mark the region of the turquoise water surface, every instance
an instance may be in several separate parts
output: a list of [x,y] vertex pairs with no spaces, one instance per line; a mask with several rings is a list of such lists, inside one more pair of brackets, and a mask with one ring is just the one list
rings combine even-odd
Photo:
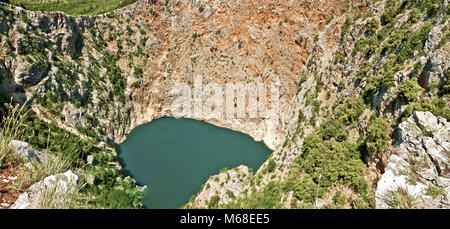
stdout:
[[256,142],[247,135],[211,125],[200,121],[189,119],[162,118],[136,128],[128,135],[127,140],[120,145],[120,157],[125,168],[139,183],[148,187],[147,194],[144,199],[145,208],[155,208],[159,209],[170,208],[178,208],[188,202],[190,197],[198,192],[210,176],[217,174],[225,167],[232,168],[242,165],[246,165],[256,171],[272,152],[261,142]]

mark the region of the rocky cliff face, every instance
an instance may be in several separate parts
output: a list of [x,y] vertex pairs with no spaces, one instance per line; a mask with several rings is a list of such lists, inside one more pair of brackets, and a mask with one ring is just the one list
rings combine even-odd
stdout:
[[[194,75],[204,75],[204,83],[216,82],[222,85],[235,82],[248,83],[252,82],[281,83],[281,109],[288,109],[297,89],[299,76],[313,46],[313,39],[325,26],[325,21],[331,17],[340,15],[348,9],[347,1],[305,2],[291,2],[285,5],[275,1],[260,3],[233,1],[197,1],[193,2],[171,1],[166,6],[164,1],[140,1],[135,4],[107,15],[96,17],[71,17],[58,13],[33,13],[15,8],[11,9],[14,15],[26,15],[27,20],[8,21],[6,11],[2,12],[2,33],[10,40],[4,43],[2,63],[5,79],[4,90],[23,101],[31,98],[32,94],[66,94],[59,99],[63,113],[56,117],[49,117],[74,130],[78,127],[87,128],[91,126],[85,116],[97,116],[102,127],[95,132],[105,134],[115,142],[123,141],[127,133],[137,126],[163,116],[171,116],[170,108],[175,96],[168,95],[175,82],[193,84]],[[214,124],[247,133],[257,140],[263,140],[273,149],[284,141],[284,128],[289,119],[289,114],[282,113],[280,129],[269,129],[263,119],[231,120],[206,120]],[[105,54],[113,55],[125,81],[120,82],[107,76],[112,70],[102,64]],[[112,84],[123,84],[114,88],[117,99],[108,99]],[[46,114],[51,109],[37,105],[35,109]],[[69,88],[63,85],[69,75],[74,85]],[[40,42],[34,43],[25,39],[29,35]],[[95,73],[106,82],[95,82]],[[35,50],[41,52],[39,57],[27,52]],[[73,67],[65,70],[60,64]],[[43,96],[42,100],[48,100],[50,96]]]
[[[202,75],[204,84],[212,82],[222,85],[235,82],[248,83],[258,82],[279,84],[280,92],[279,110],[280,120],[278,128],[270,128],[266,119],[206,119],[210,123],[245,133],[257,140],[262,140],[275,151],[271,157],[253,177],[244,169],[238,169],[240,176],[249,178],[234,180],[217,185],[213,177],[207,182],[212,188],[204,188],[192,201],[189,207],[207,207],[211,201],[226,204],[265,189],[270,182],[286,182],[297,164],[305,137],[317,131],[323,121],[329,119],[351,98],[361,98],[367,105],[350,121],[356,124],[338,123],[348,135],[348,142],[365,146],[372,136],[377,137],[369,127],[373,116],[384,117],[390,125],[386,129],[395,128],[399,119],[410,117],[413,110],[429,110],[439,117],[448,110],[448,51],[448,1],[436,1],[422,5],[408,1],[401,4],[394,1],[284,1],[227,1],[209,0],[187,1],[153,1],[143,0],[117,11],[94,17],[73,17],[60,13],[29,12],[19,8],[2,5],[0,12],[0,67],[1,79],[0,91],[14,97],[16,101],[28,102],[41,119],[58,123],[60,127],[89,138],[111,143],[120,143],[134,127],[160,117],[171,115],[171,105],[175,98],[170,92],[174,84],[182,82],[193,87],[195,75]],[[382,139],[383,146],[370,153],[362,152],[366,158],[363,176],[371,187],[385,173],[392,172],[390,164],[385,170],[388,156],[396,149],[395,140]],[[444,173],[442,168],[448,165],[448,149],[440,156],[445,158],[436,173],[423,184],[448,188],[448,183],[439,183],[436,179]],[[296,207],[296,189],[280,193],[280,204],[285,207]],[[330,193],[345,193],[349,200],[361,195],[347,184],[332,186]],[[325,206],[334,199],[330,195],[318,198],[313,207]],[[351,103],[341,116],[353,116]],[[428,205],[440,208],[448,205]],[[379,200],[377,190],[377,206],[381,207]],[[421,87],[415,87],[414,78]],[[294,176],[304,177],[303,173]],[[374,190],[369,191],[373,197]]]
[[[376,208],[391,208],[396,207],[395,198],[396,191],[400,188],[407,189],[410,194],[416,201],[412,204],[416,208],[449,208],[450,192],[450,174],[449,166],[450,142],[450,124],[443,117],[435,117],[431,112],[414,112],[412,116],[398,126],[398,147],[389,158],[386,167],[385,172],[378,183],[376,191]],[[435,187],[443,187],[442,192],[434,192]]]

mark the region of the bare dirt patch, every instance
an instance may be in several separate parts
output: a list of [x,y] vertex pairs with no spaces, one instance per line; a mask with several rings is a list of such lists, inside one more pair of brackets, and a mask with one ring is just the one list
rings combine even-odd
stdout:
[[13,187],[13,185],[16,181],[17,177],[18,177],[20,168],[20,164],[16,162],[12,162],[1,168],[0,169],[0,209],[7,209],[11,207],[19,196],[20,192]]

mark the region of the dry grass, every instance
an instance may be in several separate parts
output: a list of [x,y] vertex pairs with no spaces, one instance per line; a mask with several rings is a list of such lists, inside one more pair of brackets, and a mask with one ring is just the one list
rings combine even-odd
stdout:
[[79,182],[78,184],[67,187],[67,191],[60,191],[63,190],[60,186],[56,185],[50,188],[45,189],[39,198],[37,205],[37,209],[88,209],[93,207],[88,202],[93,198],[81,194],[80,190],[87,184]]
[[388,193],[388,203],[392,208],[399,209],[412,209],[417,203],[418,199],[419,198],[414,195],[410,193],[407,187],[399,187],[395,190],[393,190]]
[[32,162],[26,164],[21,170],[19,178],[13,186],[18,190],[23,190],[35,183],[41,181],[46,177],[52,175],[65,172],[71,168],[73,158],[71,155],[63,156],[58,155],[53,158],[43,161],[39,162],[35,160],[31,161]]
[[[19,173],[18,178],[15,182],[11,184],[11,188],[16,191],[22,192],[35,183],[41,181],[46,177],[56,174],[65,172],[70,169],[74,169],[72,165],[77,155],[73,152],[67,152],[61,153],[56,156],[44,151],[47,155],[45,160],[38,161],[35,159],[32,161],[26,161],[17,154],[16,155],[8,144],[13,140],[21,140],[26,139],[23,131],[22,121],[27,113],[25,106],[18,105],[14,106],[9,105],[6,113],[1,121],[0,142],[0,170],[8,167],[12,164],[18,165],[18,169]],[[84,186],[78,185],[73,192],[60,193],[57,189],[53,190],[46,190],[41,201],[40,208],[89,208],[88,202],[89,198],[81,196],[78,191]],[[54,198],[56,195],[61,195],[61,198]],[[54,202],[54,200],[62,200],[62,202]]]
[[2,130],[0,132],[0,169],[3,168],[13,161],[20,161],[21,159],[19,156],[13,153],[11,148],[9,145],[10,141],[14,139],[20,139],[23,137],[23,133],[20,129],[21,124],[26,112],[24,112],[24,106],[9,106],[7,113],[0,122]]

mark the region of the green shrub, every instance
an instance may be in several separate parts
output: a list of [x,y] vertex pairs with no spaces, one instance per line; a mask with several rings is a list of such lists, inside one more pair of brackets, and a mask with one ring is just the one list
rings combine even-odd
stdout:
[[382,14],[381,19],[381,24],[384,25],[390,24],[395,22],[395,18],[397,14],[397,11],[396,6],[397,0],[387,0],[385,6],[385,12]]
[[305,121],[306,120],[306,116],[304,114],[302,110],[299,110],[298,120],[298,124],[299,124]]
[[393,32],[384,43],[383,50],[382,48],[382,53],[391,52],[397,50],[397,49],[402,42],[406,34],[406,30],[402,29],[398,29]]
[[129,36],[133,35],[134,31],[132,29],[128,24],[126,27],[126,28],[128,35]]
[[380,76],[371,76],[367,78],[367,83],[366,81],[365,89],[363,93],[363,97],[369,105],[373,101],[371,100],[372,96],[376,94],[379,90],[381,85],[382,80]]
[[220,200],[220,197],[216,195],[212,197],[208,203],[207,208],[209,209],[213,209],[218,207],[218,204]]
[[439,84],[438,89],[439,89],[438,94],[440,96],[446,96],[450,94],[450,71],[448,68],[445,73],[443,78]]
[[410,24],[414,24],[416,23],[420,20],[421,14],[419,9],[415,8],[411,10],[409,14],[408,22],[412,23]]
[[354,52],[362,52],[364,53],[366,58],[368,58],[373,55],[376,51],[378,47],[380,42],[376,36],[372,36],[368,38],[362,37],[361,37],[357,40],[355,45]]
[[390,139],[391,129],[385,117],[376,117],[370,121],[367,127],[367,136],[365,141],[365,145],[368,152],[371,153],[383,152],[385,150],[388,143]]
[[104,172],[101,176],[99,171],[96,175],[96,180],[99,179],[100,181],[93,185],[89,185],[81,192],[96,196],[94,199],[90,200],[89,204],[95,208],[118,209],[123,209],[142,208],[142,199],[145,193],[145,190],[137,185],[136,183],[126,179],[116,179],[119,178],[123,178],[124,174],[119,171],[112,172],[110,167],[111,172],[102,171]]
[[326,20],[326,25],[328,25],[334,18],[334,16],[332,16]]
[[338,52],[335,53],[334,62],[335,64],[340,63],[344,63],[345,59],[345,57],[342,53]]
[[228,190],[227,189],[226,193],[229,198],[234,199],[235,197],[234,193],[232,191]]
[[379,27],[379,23],[378,19],[374,18],[372,19],[371,19],[367,22],[366,27],[366,33],[370,36],[371,36],[375,35],[377,30]]
[[0,6],[0,10],[4,12],[8,17],[8,20],[11,24],[15,22],[14,12],[7,7],[5,6]]
[[297,182],[294,187],[295,195],[298,199],[306,203],[314,203],[317,197],[318,198],[323,197],[325,193],[323,189],[321,190],[319,186],[314,181],[309,174],[305,174],[304,177]]
[[[361,98],[355,97],[342,104],[337,108],[340,112],[336,112],[334,117],[329,117],[317,128],[315,132],[305,138],[301,149],[302,153],[296,160],[290,171],[286,184],[286,188],[295,192],[297,198],[306,203],[312,204],[317,197],[322,197],[332,187],[339,184],[347,185],[362,195],[367,196],[367,192],[368,186],[363,177],[364,164],[362,160],[361,144],[347,142],[348,133],[342,125],[348,123],[352,123],[364,111],[364,105]],[[346,116],[342,119],[343,115],[350,113],[350,116]]]
[[399,90],[398,95],[399,99],[407,103],[417,101],[418,93],[420,90],[420,86],[419,86],[417,78],[413,78],[406,80],[403,84],[399,86]]
[[437,185],[429,185],[427,190],[426,194],[433,197],[433,198],[437,198],[441,196],[445,196],[446,194],[446,190],[444,188]]
[[306,173],[310,174],[316,183],[323,187],[330,187],[339,183],[346,184],[350,184],[355,177],[361,176],[364,164],[361,160],[361,153],[357,150],[358,145],[347,142],[339,143],[331,140],[329,141],[322,141],[312,143],[317,146],[309,150],[302,147],[303,153],[299,159],[298,162]]
[[343,36],[347,34],[350,30],[351,25],[352,27],[353,21],[351,18],[352,17],[347,17],[342,27],[341,32],[341,36]]
[[17,31],[22,34],[26,34],[26,30],[21,26],[17,26]]
[[414,111],[428,111],[432,113],[436,116],[438,116],[448,119],[446,120],[450,120],[450,109],[448,105],[448,102],[443,98],[436,98],[432,100],[429,99],[429,98],[425,98],[420,101],[414,104],[409,105],[405,110],[400,116],[399,118],[399,122],[405,121],[405,120],[411,116]]
[[346,202],[346,198],[340,193],[342,192],[337,192],[333,198],[333,202],[336,206],[340,207],[344,206]]
[[351,205],[353,209],[366,209],[370,208],[370,204],[362,198],[358,198],[355,200],[353,200]]
[[343,142],[343,141],[347,140],[348,134],[348,132],[344,130],[341,126],[341,124],[337,119],[331,118],[329,118],[323,122],[318,130],[320,136],[322,136],[322,140],[329,140],[333,138],[334,139],[339,142]]
[[266,167],[268,172],[273,172],[275,170],[276,166],[276,161],[275,163],[274,159],[270,159],[267,165],[267,167]]
[[423,49],[425,41],[434,25],[430,24],[426,24],[416,31],[412,32],[407,32],[405,37],[406,41],[402,42],[402,47],[398,53],[397,56],[397,62],[398,64],[402,64],[407,60],[414,57],[414,51],[418,51],[420,55],[424,53]]
[[343,104],[341,104],[336,108],[335,112],[335,116],[338,117],[341,122],[348,125],[356,123],[356,122],[365,109],[364,100],[360,97],[355,97],[348,100]]
[[27,25],[31,25],[31,21],[28,17],[26,13],[22,13],[21,16],[22,21],[24,21]]
[[303,74],[298,84],[297,93],[298,94],[302,88],[303,87],[301,87],[303,83],[307,81],[307,75],[305,74]]
[[134,76],[137,78],[142,78],[143,74],[143,72],[142,68],[138,67],[134,67]]

